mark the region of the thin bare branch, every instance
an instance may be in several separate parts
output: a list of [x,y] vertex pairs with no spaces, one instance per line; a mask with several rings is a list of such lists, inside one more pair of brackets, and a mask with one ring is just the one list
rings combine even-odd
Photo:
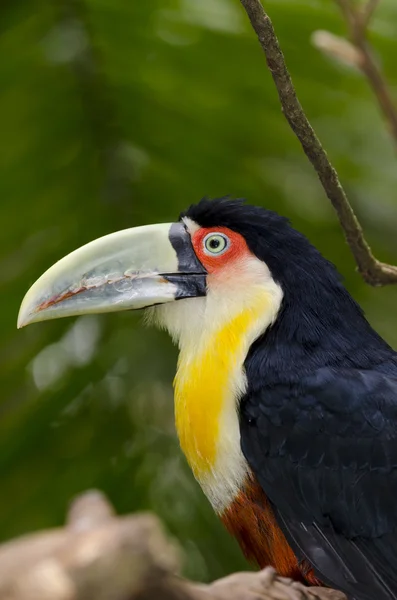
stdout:
[[361,16],[360,14],[361,21],[361,25],[364,31],[365,30],[366,30],[371,20],[374,13],[380,2],[380,0],[367,0],[366,4],[364,6],[361,10]]
[[335,0],[340,8],[348,27],[350,37],[352,42],[361,55],[360,68],[363,73],[366,77],[374,93],[381,111],[384,116],[394,143],[397,145],[397,108],[393,101],[390,90],[372,50],[371,46],[367,39],[367,26],[380,0],[369,0],[361,10],[354,4],[348,0]]
[[271,21],[259,0],[240,0],[258,37],[259,42],[265,54],[268,67],[272,75],[277,90],[284,115],[301,144],[305,153],[315,169],[325,192],[335,209],[360,273],[367,283],[380,286],[397,283],[397,267],[380,262],[374,257],[366,240],[359,222],[350,204],[336,172],[331,163],[322,145],[309,122],[297,97],[287,66]]
[[350,0],[335,0],[336,4],[338,5],[344,16],[349,26],[353,27],[353,12],[352,4]]

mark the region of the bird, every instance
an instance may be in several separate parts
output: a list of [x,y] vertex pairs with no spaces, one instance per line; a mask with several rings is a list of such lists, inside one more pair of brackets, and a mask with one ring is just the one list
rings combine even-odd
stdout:
[[362,309],[345,288],[337,269],[283,216],[262,207],[226,197],[214,199],[205,198],[185,210],[176,222],[136,227],[106,235],[72,252],[47,270],[29,289],[20,307],[18,327],[59,317],[145,308],[147,321],[167,330],[180,349],[174,387],[176,429],[183,453],[205,495],[229,532],[236,537],[246,557],[261,567],[271,565],[281,574],[311,585],[324,585],[338,589],[354,600],[397,600],[397,354],[369,324]]

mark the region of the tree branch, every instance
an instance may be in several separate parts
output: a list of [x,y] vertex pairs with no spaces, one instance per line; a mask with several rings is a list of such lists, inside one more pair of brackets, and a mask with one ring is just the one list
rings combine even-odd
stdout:
[[301,144],[305,153],[315,169],[326,194],[334,207],[336,211],[347,241],[354,257],[359,271],[366,282],[372,285],[397,284],[397,267],[380,262],[373,255],[364,235],[360,224],[350,204],[336,172],[318,138],[308,120],[298,99],[275,32],[271,21],[259,0],[240,0],[258,37],[261,46],[265,54],[268,67],[272,75],[279,97],[283,112],[288,122]]
[[366,77],[373,91],[379,106],[385,118],[394,142],[397,146],[397,110],[392,99],[390,91],[369,43],[367,39],[367,28],[370,20],[378,4],[379,0],[369,0],[361,11],[354,3],[349,0],[336,0],[346,21],[349,30],[349,34],[352,42],[361,55],[361,59],[359,65],[361,70]]
[[363,8],[362,7],[360,18],[361,16],[361,24],[364,31],[367,27],[378,5],[380,0],[367,0],[367,1]]
[[273,569],[268,568],[258,573],[238,573],[208,585],[200,584],[182,579],[178,574],[180,556],[175,544],[167,539],[159,521],[150,514],[122,517],[116,517],[112,508],[102,494],[93,490],[81,496],[72,504],[65,528],[24,536],[0,546],[0,600],[127,600],[233,600],[347,600],[342,593],[326,588],[307,588],[300,584],[278,576]]

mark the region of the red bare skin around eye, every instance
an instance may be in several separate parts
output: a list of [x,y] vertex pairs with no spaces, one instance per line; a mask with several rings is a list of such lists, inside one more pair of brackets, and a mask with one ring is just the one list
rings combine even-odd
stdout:
[[[246,256],[252,255],[245,240],[241,235],[225,227],[214,227],[212,228],[201,228],[194,233],[192,237],[192,241],[195,252],[198,258],[208,273],[214,273],[225,267]],[[230,242],[229,248],[219,255],[209,255],[204,251],[203,240],[210,233],[221,233],[225,235],[229,238]]]

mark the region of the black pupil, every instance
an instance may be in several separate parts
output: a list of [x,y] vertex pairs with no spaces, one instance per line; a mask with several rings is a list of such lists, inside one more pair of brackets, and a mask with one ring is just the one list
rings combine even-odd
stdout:
[[218,239],[220,238],[214,238],[209,241],[210,248],[214,250],[218,249],[221,244],[221,241]]

